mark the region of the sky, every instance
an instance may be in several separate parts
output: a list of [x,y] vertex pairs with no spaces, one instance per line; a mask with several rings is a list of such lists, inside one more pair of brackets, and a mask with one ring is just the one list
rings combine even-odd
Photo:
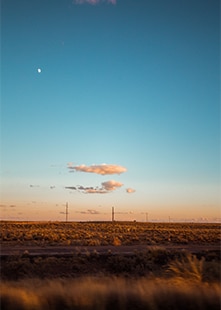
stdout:
[[220,1],[216,0],[18,0],[1,0],[1,189],[0,218],[14,220],[65,220],[66,203],[68,203],[68,221],[84,221],[111,220],[111,211],[114,206],[116,220],[157,221],[221,221],[220,204],[220,11]]

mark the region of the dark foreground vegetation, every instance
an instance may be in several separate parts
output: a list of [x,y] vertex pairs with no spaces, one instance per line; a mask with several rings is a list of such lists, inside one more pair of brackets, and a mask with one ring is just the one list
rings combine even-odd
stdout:
[[[37,255],[31,256],[25,251],[23,255],[17,256],[5,256],[1,258],[1,276],[2,280],[11,280],[13,281],[28,278],[34,278],[38,277],[42,279],[65,278],[73,278],[83,276],[97,276],[101,277],[106,276],[119,276],[127,278],[133,278],[146,277],[150,278],[157,277],[164,277],[168,278],[171,274],[169,271],[175,263],[179,271],[179,276],[185,277],[190,275],[196,277],[196,273],[201,280],[210,282],[215,281],[219,282],[220,278],[220,251],[213,251],[199,252],[195,256],[186,251],[168,250],[162,247],[158,247],[154,246],[145,251],[128,254],[112,254],[110,251],[106,253],[100,253],[96,251],[79,253],[71,255],[60,255],[56,256],[50,255],[43,256]],[[189,269],[189,274],[186,273]]]
[[[129,309],[149,309],[153,310],[164,309],[195,309],[220,309],[221,305],[220,299],[221,293],[221,257],[219,248],[220,236],[220,226],[216,224],[173,224],[127,223],[31,223],[1,222],[1,248],[19,246],[23,249],[20,255],[5,255],[1,257],[1,280],[0,284],[1,302],[1,310],[38,310],[71,309],[88,310],[97,309],[101,310],[112,309],[116,310]],[[79,250],[67,255],[61,251],[58,255],[46,254],[31,254],[26,250],[26,246],[49,246],[68,247],[75,245],[84,246],[84,251]],[[144,251],[133,250],[129,253],[119,252],[115,253],[108,249],[110,245],[119,248],[123,245],[130,245],[133,249],[136,244],[148,245]],[[190,245],[191,250],[201,245],[206,245],[206,250],[191,251],[179,250],[175,247],[168,248],[168,244]],[[107,250],[102,253],[98,251],[100,245],[107,245]],[[208,248],[210,244],[218,246],[218,250]],[[87,245],[94,246],[94,250],[87,251]]]

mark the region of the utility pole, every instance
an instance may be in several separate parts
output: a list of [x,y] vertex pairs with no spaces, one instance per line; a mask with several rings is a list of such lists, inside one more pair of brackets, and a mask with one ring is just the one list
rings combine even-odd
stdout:
[[146,213],[146,222],[148,222],[148,213]]
[[68,201],[66,204],[66,222],[68,222]]
[[114,207],[112,207],[112,222],[114,222]]

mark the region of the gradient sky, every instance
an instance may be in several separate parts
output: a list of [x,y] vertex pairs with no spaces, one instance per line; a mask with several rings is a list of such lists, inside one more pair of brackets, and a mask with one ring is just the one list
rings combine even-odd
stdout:
[[111,220],[111,206],[115,207],[115,219],[145,221],[147,212],[149,220],[188,220],[220,221],[220,6],[220,0],[200,0],[86,0],[2,0],[1,27],[1,196],[0,214],[2,219],[39,220],[64,220],[65,202],[69,203],[69,220]]

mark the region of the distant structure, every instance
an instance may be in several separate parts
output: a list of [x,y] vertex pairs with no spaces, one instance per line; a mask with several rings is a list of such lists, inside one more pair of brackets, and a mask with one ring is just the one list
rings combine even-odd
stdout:
[[66,222],[68,222],[68,201],[66,204]]
[[148,213],[146,213],[146,222],[148,222]]
[[112,222],[114,222],[114,207],[112,207]]

